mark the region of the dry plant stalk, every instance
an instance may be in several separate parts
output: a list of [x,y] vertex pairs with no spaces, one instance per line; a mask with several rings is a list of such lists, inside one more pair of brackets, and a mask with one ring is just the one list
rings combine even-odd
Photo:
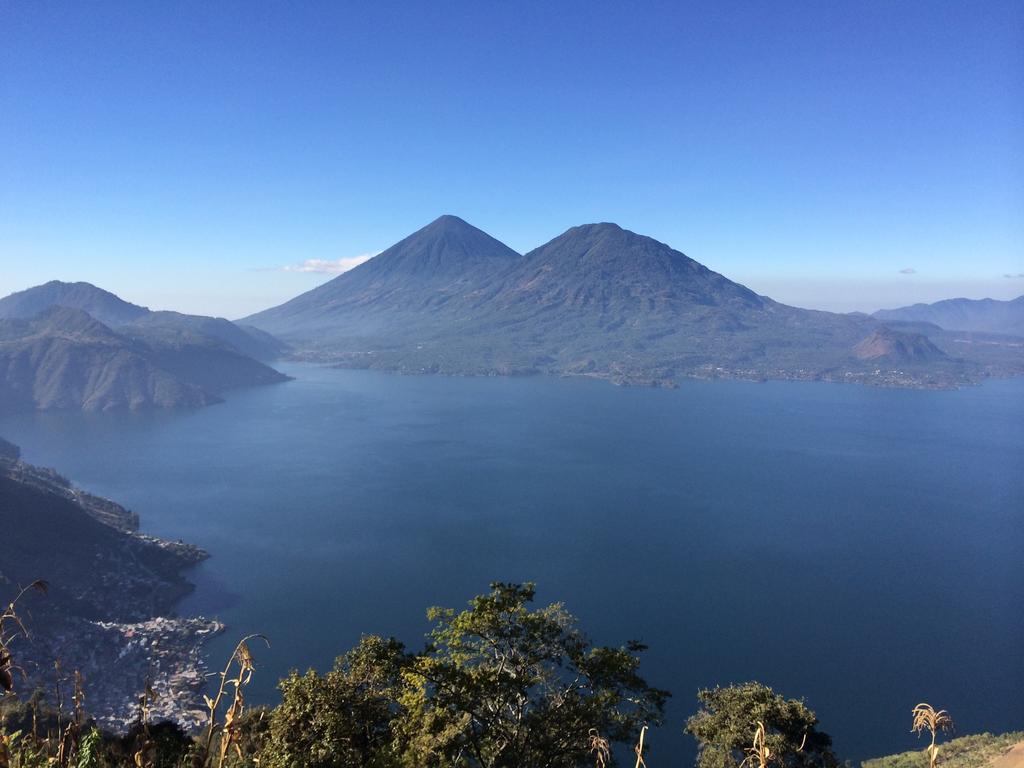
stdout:
[[61,680],[60,675],[61,665],[58,659],[54,664],[56,675],[56,692],[58,704],[58,749],[56,759],[58,766],[67,766],[71,765],[77,753],[81,736],[81,730],[84,719],[84,702],[85,698],[82,677],[80,671],[76,669],[73,676],[72,705],[73,703],[72,717],[65,728],[62,724],[63,710],[63,697],[60,686]]
[[83,680],[80,670],[76,669],[74,673],[73,708],[74,721],[77,727],[80,729],[84,719],[84,704],[85,698]]
[[[773,753],[766,743],[766,730],[763,722],[758,721],[751,747],[743,750],[748,754],[741,763],[741,768],[767,768],[772,761],[778,762],[780,756]],[[802,752],[806,744],[807,732],[804,732],[800,746],[794,751],[798,753]]]
[[[203,696],[209,712],[210,722],[204,752],[203,766],[210,765],[214,739],[217,728],[217,712],[230,684],[233,688],[232,701],[225,713],[225,719],[221,731],[221,737],[218,751],[217,768],[223,768],[229,752],[232,747],[240,758],[242,757],[239,732],[240,720],[244,707],[244,697],[241,689],[250,682],[254,671],[254,663],[248,644],[253,639],[261,639],[269,646],[269,640],[261,634],[252,634],[245,637],[239,642],[224,668],[219,674],[220,680],[216,697]],[[231,677],[232,669],[237,663],[237,672]]]
[[926,730],[930,731],[931,741],[926,751],[929,759],[929,768],[936,768],[938,753],[938,748],[936,742],[937,736],[940,731],[949,731],[953,729],[953,721],[946,710],[937,711],[930,705],[926,703],[920,703],[912,709],[913,719],[912,732],[917,733],[919,737],[922,731]]
[[18,594],[7,606],[0,615],[0,687],[5,693],[13,690],[14,684],[13,672],[21,669],[13,663],[13,658],[9,648],[10,643],[20,635],[27,638],[29,634],[17,612],[17,605],[24,595],[31,591],[37,591],[43,594],[47,593],[49,586],[45,580],[37,580],[20,590]]
[[641,730],[638,742],[634,749],[636,756],[635,768],[646,768],[646,764],[643,758],[645,735],[648,729],[648,725],[644,725]]
[[595,768],[605,768],[610,760],[611,756],[610,751],[610,745],[607,739],[601,737],[599,731],[592,727],[589,731],[589,741],[590,751],[595,757]]
[[80,670],[75,669],[73,676],[73,688],[72,699],[73,711],[72,718],[62,736],[60,746],[60,756],[67,762],[62,762],[58,758],[58,765],[70,765],[77,754],[81,738],[82,728],[84,721],[84,704],[85,698],[83,680]]
[[155,763],[155,754],[156,746],[151,737],[149,729],[150,705],[156,701],[157,697],[150,681],[147,679],[143,692],[139,697],[139,722],[141,727],[140,732],[143,739],[139,749],[135,752],[133,758],[137,768],[151,768]]
[[766,731],[763,723],[758,721],[753,740],[752,746],[744,751],[748,754],[741,763],[741,768],[766,768],[769,764],[776,756],[766,744]]
[[[57,708],[57,724],[56,737],[58,741],[58,765],[62,765],[65,757],[64,750],[64,746],[63,705],[64,701],[61,683],[61,671],[62,665],[61,661],[58,657],[53,663],[55,678],[55,693]],[[51,739],[51,735],[48,731],[47,739]]]

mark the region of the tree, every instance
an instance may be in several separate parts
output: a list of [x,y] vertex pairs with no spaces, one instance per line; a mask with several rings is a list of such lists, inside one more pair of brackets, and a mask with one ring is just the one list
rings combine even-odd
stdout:
[[445,765],[469,768],[568,768],[592,764],[591,739],[593,729],[611,742],[633,743],[644,723],[660,724],[668,693],[651,687],[637,674],[642,644],[632,642],[621,648],[593,647],[577,628],[575,619],[558,603],[532,611],[528,606],[536,596],[533,584],[492,584],[491,593],[474,598],[465,612],[433,607],[427,617],[437,623],[430,635],[431,645],[402,672],[407,685],[403,698],[403,747],[407,764],[425,767]]
[[699,748],[697,768],[739,768],[750,753],[759,724],[763,724],[762,745],[767,749],[772,761],[787,768],[833,768],[839,764],[831,749],[831,737],[816,729],[818,718],[802,701],[784,698],[768,687],[753,681],[740,685],[702,690],[697,694],[702,708],[687,721],[686,731],[697,739]]
[[334,668],[323,677],[311,670],[301,675],[294,671],[279,684],[283,701],[272,711],[268,737],[260,752],[260,765],[278,768],[383,768],[397,765],[393,727],[399,708],[401,670],[411,662],[400,642],[368,635],[353,649],[336,660]]

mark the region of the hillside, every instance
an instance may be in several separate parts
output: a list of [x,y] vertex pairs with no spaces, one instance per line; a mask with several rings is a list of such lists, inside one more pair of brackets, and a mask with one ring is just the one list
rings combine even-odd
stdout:
[[[480,375],[537,373],[586,375],[628,384],[671,384],[685,377],[804,378],[918,386],[955,386],[985,376],[985,364],[938,347],[931,355],[864,356],[862,347],[881,326],[874,318],[805,310],[780,304],[722,276],[667,245],[607,222],[575,227],[522,257],[462,220],[444,216],[364,264],[280,306],[243,320],[292,342],[298,356],[349,366],[397,371]],[[1024,370],[1024,356],[1009,348],[997,353],[1017,359]]]
[[[137,534],[137,517],[115,503],[80,491],[55,472],[29,464],[17,458],[17,451],[0,452],[0,523],[4,531],[4,556],[0,578],[0,596],[6,602],[13,598],[20,586],[44,577],[49,584],[47,596],[29,595],[21,610],[30,612],[35,631],[32,643],[15,643],[16,660],[28,676],[27,683],[18,679],[17,686],[29,690],[36,684],[50,685],[53,659],[60,659],[68,669],[80,669],[90,683],[91,708],[105,723],[128,723],[134,712],[133,698],[153,668],[157,684],[170,698],[164,703],[180,710],[196,699],[200,677],[198,664],[199,642],[217,628],[204,620],[173,619],[174,605],[192,588],[181,573],[206,556],[197,548]],[[116,664],[118,675],[104,674]]]
[[220,342],[240,354],[263,362],[280,358],[287,350],[287,345],[264,332],[252,327],[239,326],[223,318],[186,314],[168,311],[154,311],[125,301],[114,294],[85,282],[69,283],[51,281],[45,284],[12,294],[0,300],[0,319],[28,319],[55,307],[79,309],[106,326],[137,337],[179,342],[184,339]]
[[873,316],[883,321],[928,322],[947,330],[984,332],[1024,337],[1024,295],[1009,301],[1002,301],[991,299],[972,300],[963,298],[950,299],[928,304],[920,304],[894,309],[876,311]]
[[862,360],[894,362],[904,364],[945,359],[947,355],[933,343],[924,334],[894,330],[888,327],[882,327],[875,331],[867,338],[858,343],[854,348],[854,356]]
[[82,310],[103,324],[114,326],[131,322],[147,314],[149,309],[125,301],[111,293],[84,282],[68,283],[54,280],[44,284],[21,291],[0,299],[0,319],[31,318],[52,307],[59,306]]
[[114,331],[81,310],[53,307],[30,319],[0,320],[0,408],[4,411],[77,408],[92,410],[192,407],[214,403],[226,389],[283,381],[288,377],[211,339],[134,337]]
[[289,346],[257,328],[240,326],[223,318],[185,314],[167,311],[150,312],[119,328],[120,332],[138,338],[162,341],[166,343],[188,341],[195,343],[212,340],[221,343],[241,355],[265,362],[275,360],[287,352]]
[[80,509],[93,519],[124,534],[138,534],[139,520],[136,514],[111,501],[95,496],[73,486],[68,479],[51,469],[40,467],[21,461],[20,448],[0,438],[0,464],[3,472],[8,478],[24,486],[32,487],[63,499]]
[[641,371],[660,379],[719,369],[763,372],[790,364],[793,346],[819,347],[818,335],[827,334],[837,353],[830,361],[819,355],[818,368],[838,364],[870,327],[860,321],[790,308],[760,296],[660,242],[607,223],[575,227],[528,254],[514,268],[490,281],[478,294],[472,325],[481,335],[514,337],[522,349],[533,348],[559,372]]
[[[939,745],[939,765],[943,768],[985,768],[990,765],[994,768],[1011,768],[1011,765],[1004,765],[1002,759],[1015,747],[1024,743],[1024,730],[997,735],[987,733],[957,737]],[[928,768],[929,762],[924,747],[918,749],[894,755],[867,760],[861,763],[861,768]]]

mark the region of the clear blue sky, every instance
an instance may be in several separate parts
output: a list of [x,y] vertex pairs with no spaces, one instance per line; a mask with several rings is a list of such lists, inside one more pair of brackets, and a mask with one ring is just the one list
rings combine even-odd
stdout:
[[609,220],[668,243],[713,268],[781,301],[836,310],[876,308],[958,295],[1010,298],[1024,289],[1024,2],[767,2],[649,3],[549,2],[391,3],[195,2],[63,3],[0,1],[0,294],[56,278],[92,281],[141,304],[235,317],[278,303],[330,277],[282,268],[311,260],[333,261],[379,251],[444,212],[457,214],[523,252],[576,224]]

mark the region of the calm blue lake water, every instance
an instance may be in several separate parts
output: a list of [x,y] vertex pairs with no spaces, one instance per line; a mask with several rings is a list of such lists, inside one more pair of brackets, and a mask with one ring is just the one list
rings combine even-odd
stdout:
[[674,391],[623,389],[587,380],[407,377],[289,365],[293,383],[233,393],[223,405],[187,413],[135,415],[34,414],[0,420],[0,434],[20,444],[28,461],[56,467],[83,487],[139,511],[146,532],[197,542],[213,555],[192,574],[199,588],[182,610],[217,615],[231,627],[213,651],[218,662],[241,633],[260,631],[272,637],[273,649],[258,652],[257,698],[272,699],[274,681],[290,667],[325,667],[363,633],[394,634],[415,647],[422,643],[427,605],[460,606],[494,580],[538,582],[539,601],[563,600],[595,640],[614,645],[636,636],[652,646],[643,665],[649,681],[674,692],[668,726],[653,736],[655,755],[686,765],[694,746],[680,731],[699,687],[757,679],[788,695],[806,697],[842,756],[854,759],[919,746],[910,733],[910,707],[922,700],[951,711],[961,733],[1020,728],[1024,715],[1024,380],[998,381],[958,392],[922,392],[810,383],[695,382]]

